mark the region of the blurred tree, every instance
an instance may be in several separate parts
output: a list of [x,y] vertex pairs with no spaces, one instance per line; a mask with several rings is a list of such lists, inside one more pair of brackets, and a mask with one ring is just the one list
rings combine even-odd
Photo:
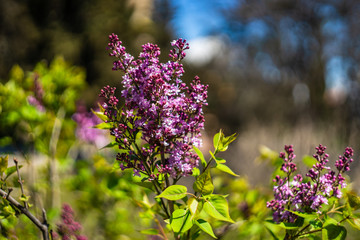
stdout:
[[91,85],[83,99],[90,103],[96,101],[97,91],[102,85],[111,80],[119,79],[119,75],[111,72],[112,60],[106,56],[107,36],[113,32],[117,33],[130,52],[138,52],[141,45],[149,41],[167,45],[171,39],[167,28],[163,28],[164,24],[156,24],[153,20],[153,16],[157,14],[153,0],[140,1],[130,0],[81,0],[77,1],[65,0],[55,0],[51,1],[41,0],[33,0],[27,1],[13,0],[13,1],[0,1],[0,63],[0,79],[4,80],[12,66],[16,63],[28,70],[32,69],[35,63],[44,59],[51,60],[57,55],[63,55],[66,60],[86,68],[87,80]]
[[230,36],[232,41],[239,46],[245,52],[246,64],[252,65],[251,71],[256,70],[264,81],[273,81],[278,82],[291,81],[293,86],[292,92],[294,103],[305,101],[306,93],[308,88],[312,116],[322,116],[325,120],[329,115],[329,106],[334,107],[344,104],[344,97],[353,81],[357,80],[356,73],[360,71],[358,67],[359,55],[359,39],[358,29],[360,9],[360,2],[351,0],[343,1],[317,1],[313,0],[301,1],[280,0],[274,1],[239,1],[238,8],[228,15]]

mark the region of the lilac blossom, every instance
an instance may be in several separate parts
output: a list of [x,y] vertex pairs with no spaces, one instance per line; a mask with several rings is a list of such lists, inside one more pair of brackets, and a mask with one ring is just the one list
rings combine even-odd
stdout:
[[[104,113],[108,119],[108,123],[113,124],[109,132],[114,136],[120,150],[117,158],[122,169],[133,168],[136,175],[144,173],[149,176],[155,173],[168,173],[174,178],[191,174],[194,167],[198,166],[199,160],[198,156],[192,152],[192,148],[201,146],[201,136],[200,132],[204,127],[203,105],[207,105],[207,86],[202,84],[197,76],[188,87],[181,79],[184,73],[183,65],[179,62],[186,56],[184,51],[190,47],[184,39],[175,40],[170,44],[174,47],[169,53],[170,61],[163,63],[159,62],[160,49],[157,45],[149,43],[142,46],[142,51],[136,59],[128,53],[116,34],[110,34],[108,48],[111,56],[116,58],[113,64],[113,70],[120,70],[125,73],[122,79],[123,89],[120,96],[124,101],[124,105],[120,107],[119,100],[115,95],[115,87],[106,86],[102,89],[100,94],[105,100],[102,106]],[[137,133],[141,134],[142,144],[137,144]]]
[[281,222],[294,222],[298,217],[290,211],[310,213],[315,212],[321,213],[320,209],[324,204],[328,205],[328,199],[331,197],[342,198],[341,189],[346,187],[345,179],[341,174],[350,170],[349,164],[352,162],[353,151],[350,147],[346,148],[344,154],[336,161],[335,165],[337,172],[333,171],[327,166],[329,155],[325,153],[326,147],[321,145],[316,148],[316,152],[313,156],[316,160],[316,162],[306,174],[307,180],[306,180],[299,174],[291,178],[292,173],[294,173],[296,169],[296,165],[292,162],[295,158],[292,144],[285,147],[285,152],[280,153],[280,158],[282,158],[284,162],[281,169],[285,174],[285,177],[276,176],[274,180],[275,184],[273,191],[274,191],[274,199],[267,203],[267,207],[273,209],[273,220],[278,223]]
[[53,239],[59,239],[60,236],[62,240],[69,240],[73,239],[80,240],[87,240],[87,237],[80,235],[80,230],[81,232],[82,227],[80,223],[75,221],[74,218],[74,214],[73,210],[70,205],[66,204],[64,204],[62,209],[61,218],[61,223],[57,225],[57,227],[56,232],[52,232],[52,235]]

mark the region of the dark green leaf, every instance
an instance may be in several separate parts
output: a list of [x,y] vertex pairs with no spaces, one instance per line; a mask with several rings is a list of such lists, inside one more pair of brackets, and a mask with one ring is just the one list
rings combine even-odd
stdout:
[[344,240],[346,239],[347,231],[345,227],[336,225],[337,224],[329,224],[325,226],[322,231],[322,239],[325,240]]

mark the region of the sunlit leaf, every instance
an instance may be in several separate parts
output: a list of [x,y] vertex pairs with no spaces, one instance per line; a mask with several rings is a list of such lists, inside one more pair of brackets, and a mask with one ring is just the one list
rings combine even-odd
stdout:
[[188,199],[187,204],[189,211],[190,209],[191,217],[192,219],[196,219],[196,218],[202,209],[202,202],[199,202],[196,198],[192,197]]
[[208,234],[212,237],[216,239],[217,239],[217,238],[214,233],[210,224],[204,220],[203,219],[199,219],[195,221],[195,224],[203,231]]
[[93,127],[93,128],[102,129],[111,129],[112,128],[112,124],[103,122],[103,123],[98,124],[94,126]]
[[193,148],[195,152],[196,152],[200,159],[203,166],[204,167],[206,167],[207,163],[204,157],[202,152],[196,147],[194,146]]
[[109,119],[104,113],[105,112],[95,112],[92,108],[91,110],[93,114],[94,114],[100,119],[105,122]]
[[207,213],[214,218],[223,221],[234,223],[234,222],[230,217],[228,204],[226,200],[223,196],[217,195],[212,195],[204,204],[203,208],[205,211]]
[[192,171],[192,176],[197,177],[200,175],[200,171],[199,168],[195,167],[194,167]]
[[224,164],[220,164],[220,163],[216,165],[215,168],[219,170],[227,173],[234,176],[238,177],[240,175],[235,174],[229,167]]
[[181,199],[185,197],[187,192],[187,188],[185,186],[181,185],[172,185],[165,189],[160,195],[156,196],[156,198],[163,198],[174,201],[177,200]]
[[170,220],[170,224],[172,228],[172,230],[176,233],[186,232],[188,230],[193,226],[193,223],[191,219],[190,212],[189,210],[179,209],[178,209],[173,212]]

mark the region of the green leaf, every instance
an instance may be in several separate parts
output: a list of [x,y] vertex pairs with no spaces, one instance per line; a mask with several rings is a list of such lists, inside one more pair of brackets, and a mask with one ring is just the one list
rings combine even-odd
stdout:
[[203,231],[208,234],[212,237],[216,239],[217,239],[217,238],[214,233],[210,224],[204,220],[203,219],[199,219],[195,221],[195,224]]
[[195,167],[194,167],[192,172],[192,176],[197,177],[200,175],[200,171],[199,168]]
[[219,132],[220,133],[215,134],[214,139],[213,137],[213,142],[215,150],[215,154],[216,153],[219,151],[225,151],[228,149],[228,145],[236,139],[236,133],[231,135],[227,137],[225,137],[221,129]]
[[156,229],[150,228],[152,229],[147,229],[140,231],[142,234],[149,235],[158,235],[159,233],[160,232]]
[[306,213],[298,212],[290,210],[287,210],[290,212],[298,216],[310,221],[311,220],[313,220],[319,217],[318,216],[316,213]]
[[174,232],[177,233],[185,232],[190,229],[193,225],[193,223],[191,219],[190,212],[189,210],[179,209],[178,209],[173,212],[170,220],[170,224]]
[[5,172],[8,166],[8,155],[4,157],[1,156],[0,159],[0,174],[4,172],[4,170]]
[[213,138],[213,144],[215,149],[215,153],[216,153],[220,146],[221,142],[221,138],[223,138],[223,134],[221,128],[219,132],[220,133],[216,133]]
[[219,170],[227,173],[234,176],[238,177],[240,175],[235,174],[229,167],[223,164],[220,163],[216,165],[215,168]]
[[226,160],[218,157],[216,157],[214,158],[217,164],[221,164],[226,163]]
[[204,168],[205,167],[207,166],[207,163],[203,155],[203,154],[197,147],[193,146],[193,148],[196,153],[199,157]]
[[196,219],[197,215],[198,216],[202,209],[202,202],[197,201],[197,199],[193,197],[192,197],[188,199],[187,204],[188,208],[190,211],[191,215],[191,219]]
[[212,217],[219,220],[234,223],[234,222],[230,217],[228,204],[225,198],[225,197],[218,195],[213,195],[208,199],[205,201],[203,209],[205,210],[206,214],[207,213]]
[[351,207],[355,209],[353,210],[356,210],[360,208],[360,198],[356,193],[352,192],[348,192],[346,193],[348,201]]
[[201,174],[196,180],[193,185],[193,189],[197,192],[199,192],[204,195],[208,195],[213,193],[212,192],[214,191],[214,186],[213,186],[211,177],[210,172],[211,171],[207,170]]
[[[9,177],[15,172],[17,171],[17,170],[16,166],[12,166],[10,167],[5,170],[5,174],[6,176],[4,180],[5,180]],[[22,167],[22,165],[18,165],[18,168],[21,169]]]
[[20,200],[24,202],[28,202],[30,198],[30,196],[22,195],[19,197]]
[[160,195],[156,196],[156,198],[163,198],[174,201],[177,200],[181,199],[185,197],[187,192],[187,188],[185,186],[181,185],[172,185],[165,189]]
[[273,239],[278,240],[280,239],[275,235],[277,234],[273,234],[275,233],[267,226],[265,226],[265,227],[273,238]]
[[106,122],[109,118],[103,113],[105,112],[95,112],[92,108],[91,110],[93,114],[94,114],[103,121]]
[[93,127],[93,128],[104,129],[111,129],[112,128],[112,124],[110,123],[103,122],[103,123],[98,124],[94,126]]
[[222,144],[226,147],[237,138],[237,134],[235,133],[227,137],[224,137],[222,140]]
[[336,225],[337,224],[327,224],[322,230],[322,239],[325,240],[344,240],[346,239],[347,231],[345,227]]
[[281,228],[289,230],[295,230],[301,227],[304,223],[304,219],[303,218],[299,218],[293,223],[284,222],[276,223],[272,220],[265,220],[266,224],[267,223],[273,224]]

